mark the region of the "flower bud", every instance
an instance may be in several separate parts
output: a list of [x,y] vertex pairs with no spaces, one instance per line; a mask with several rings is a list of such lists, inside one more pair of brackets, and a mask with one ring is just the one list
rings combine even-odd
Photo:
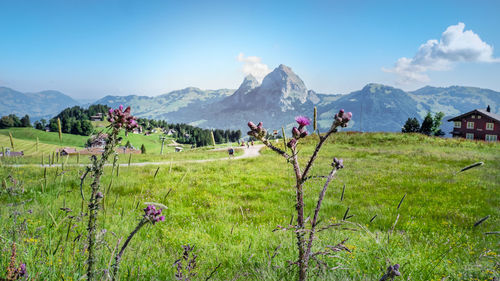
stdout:
[[293,127],[292,132],[293,137],[295,138],[299,138],[300,134],[301,134],[297,127]]

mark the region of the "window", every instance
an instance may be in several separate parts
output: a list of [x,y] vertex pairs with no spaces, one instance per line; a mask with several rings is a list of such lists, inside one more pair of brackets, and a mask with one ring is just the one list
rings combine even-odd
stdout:
[[474,129],[474,122],[467,122],[467,129]]
[[461,128],[461,122],[459,121],[454,121],[454,128]]
[[481,115],[478,115],[477,118],[480,119],[481,119]]
[[494,123],[486,123],[486,130],[493,130],[494,128]]
[[467,133],[466,135],[466,139],[472,139],[470,140],[474,139],[474,134],[472,133]]
[[475,119],[475,115],[472,115],[472,119]]
[[486,134],[485,139],[487,141],[497,141],[497,135],[490,135]]

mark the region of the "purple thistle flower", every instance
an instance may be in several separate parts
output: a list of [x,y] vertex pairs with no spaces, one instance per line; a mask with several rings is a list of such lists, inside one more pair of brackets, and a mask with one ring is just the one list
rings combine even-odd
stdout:
[[301,127],[306,126],[310,124],[310,120],[307,117],[303,116],[297,116],[295,119],[295,120],[299,125]]
[[336,156],[333,160],[332,166],[334,166],[337,170],[340,169],[344,168],[343,161],[343,159],[337,159]]
[[165,220],[165,216],[162,216],[162,209],[155,209],[157,208],[153,205],[148,205],[144,210],[145,214],[144,217],[149,220],[152,224],[155,224],[157,222],[163,221]]
[[120,105],[119,108],[120,111],[123,111],[123,105]]
[[299,138],[301,133],[297,127],[293,127],[292,132],[293,137],[295,138]]
[[96,195],[97,200],[98,199],[103,198],[103,193],[102,192],[98,192]]

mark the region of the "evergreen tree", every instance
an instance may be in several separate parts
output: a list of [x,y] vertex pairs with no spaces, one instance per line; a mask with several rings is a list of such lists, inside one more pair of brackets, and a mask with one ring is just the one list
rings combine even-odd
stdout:
[[141,146],[141,154],[146,154],[146,148],[143,143]]
[[420,131],[420,124],[417,118],[408,118],[402,129],[402,133],[416,133]]
[[21,121],[21,126],[24,127],[31,127],[31,123],[30,120],[29,115],[25,115],[25,116],[21,118],[20,123]]
[[35,121],[34,123],[35,129],[42,130],[43,130],[43,127],[41,122],[39,121]]
[[430,112],[428,112],[421,125],[420,129],[420,133],[427,135],[431,135],[433,131],[434,125],[434,120]]

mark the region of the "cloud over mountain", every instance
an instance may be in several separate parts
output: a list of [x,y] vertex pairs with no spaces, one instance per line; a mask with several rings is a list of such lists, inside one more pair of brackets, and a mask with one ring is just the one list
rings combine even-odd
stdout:
[[449,26],[443,33],[440,40],[432,39],[421,45],[413,58],[401,57],[395,64],[394,68],[382,70],[388,72],[395,73],[400,76],[400,83],[417,82],[427,82],[430,80],[426,72],[430,70],[439,71],[443,71],[451,69],[454,63],[463,62],[478,62],[489,63],[500,62],[500,59],[493,56],[493,47],[485,42],[475,33],[471,30],[465,30],[465,23],[459,22],[458,24]]
[[255,77],[258,81],[262,81],[262,80],[267,74],[271,72],[271,69],[265,64],[261,62],[262,58],[255,56],[251,56],[245,57],[243,53],[240,53],[237,58],[239,62],[242,62],[243,64],[242,70],[245,75],[251,75]]

